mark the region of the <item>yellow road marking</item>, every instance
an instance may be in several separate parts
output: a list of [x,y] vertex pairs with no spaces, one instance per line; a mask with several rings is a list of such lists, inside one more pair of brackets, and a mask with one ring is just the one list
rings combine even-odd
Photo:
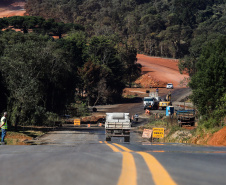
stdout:
[[154,150],[150,152],[164,153],[166,151],[158,150]]
[[147,153],[143,152],[136,152],[139,154],[143,157],[153,177],[153,179],[156,185],[161,185],[165,184],[170,185],[176,185],[176,184],[165,169],[164,168],[158,161],[157,159],[156,159],[151,155]]
[[133,152],[133,151],[123,146],[116,143],[112,143],[115,145],[127,152]]
[[118,185],[137,185],[137,176],[136,167],[133,155],[130,153],[126,152],[122,152],[123,158],[122,165],[122,169],[120,177],[118,183]]
[[[119,150],[115,147],[113,145],[109,144],[105,141],[106,144],[110,147],[111,147],[114,152],[121,152],[123,155],[122,170],[118,183],[118,185],[123,185],[127,184],[132,185],[136,185],[137,183],[137,175],[135,162],[133,156],[130,152],[135,152],[131,150],[123,146],[116,143],[113,144],[126,152],[123,152]],[[155,185],[161,185],[165,184],[170,185],[177,185],[165,169],[154,156],[145,152],[136,152],[142,156],[148,167],[151,174],[152,174]],[[163,151],[152,151],[155,152],[165,152]]]
[[114,146],[110,144],[108,144],[105,140],[105,144],[106,144],[115,152],[120,152],[120,150]]
[[99,141],[99,143],[104,143],[101,141]]

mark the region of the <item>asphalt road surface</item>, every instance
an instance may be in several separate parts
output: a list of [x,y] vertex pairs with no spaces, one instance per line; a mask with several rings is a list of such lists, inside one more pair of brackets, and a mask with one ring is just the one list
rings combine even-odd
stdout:
[[0,145],[0,152],[1,169],[0,174],[0,185],[101,185],[171,185],[175,184],[182,185],[225,185],[225,180],[226,170],[225,166],[226,162],[226,147],[219,147],[195,146],[180,144],[166,144],[152,143],[147,140],[142,140],[139,133],[132,131],[130,143],[124,143],[122,138],[113,138],[111,142],[105,142],[104,128],[75,128],[70,124],[70,129],[55,131],[40,139],[42,141],[41,145],[28,145],[20,146]]
[[[111,142],[105,142],[105,132],[104,127],[76,127],[72,124],[65,124],[63,128],[52,131],[37,140],[33,141],[32,145],[15,146],[5,145],[0,145],[0,185],[103,185],[200,185],[226,185],[226,147],[215,147],[191,145],[172,143],[153,143],[146,139],[142,138],[140,133],[136,130],[136,126],[146,122],[146,118],[139,118],[139,122],[132,127],[130,143],[124,143],[122,138],[112,138]],[[126,110],[132,114],[143,112],[142,102],[138,98],[135,102],[118,106],[113,106],[115,110]],[[177,91],[172,93],[177,94]]]

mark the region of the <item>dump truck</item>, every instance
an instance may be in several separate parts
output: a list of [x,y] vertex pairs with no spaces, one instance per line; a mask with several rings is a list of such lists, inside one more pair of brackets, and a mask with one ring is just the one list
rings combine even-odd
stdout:
[[124,142],[130,142],[130,138],[131,120],[129,114],[130,113],[113,112],[115,113],[106,113],[105,129],[106,141],[111,141],[111,138],[114,137],[124,137]]
[[194,126],[195,124],[195,110],[191,109],[193,110],[178,110],[176,114],[179,126],[186,125]]
[[150,94],[149,92],[149,97],[144,97],[143,100],[144,110],[147,109],[158,109],[158,105],[160,98],[159,96],[158,98],[158,92],[151,92]]

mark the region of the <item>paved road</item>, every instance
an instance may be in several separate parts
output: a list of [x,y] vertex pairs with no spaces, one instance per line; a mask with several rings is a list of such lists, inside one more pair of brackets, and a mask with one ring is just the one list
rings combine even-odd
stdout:
[[[105,142],[105,135],[103,127],[95,128],[87,128],[83,127],[79,128],[75,128],[72,124],[67,124],[60,130],[53,131],[33,143],[38,145],[14,146],[0,145],[0,159],[1,163],[0,178],[0,185],[69,185],[73,184],[78,185],[157,185],[172,185],[176,184],[181,185],[225,185],[225,180],[226,170],[225,166],[226,162],[226,147],[213,147],[195,146],[180,144],[166,144],[152,143],[149,141],[141,138],[141,134],[132,126],[131,143],[124,143],[122,138],[113,138],[111,142]],[[127,109],[131,113],[143,111],[142,102],[139,101],[131,106],[126,105],[120,110]],[[145,118],[141,118],[138,122],[145,122]]]
[[42,138],[43,145],[14,146],[6,145],[0,146],[0,159],[1,163],[0,180],[0,185],[69,185],[73,184],[80,185],[136,185],[171,185],[175,184],[182,185],[214,185],[225,185],[225,180],[226,170],[225,166],[226,162],[226,147],[212,147],[194,146],[179,144],[155,144],[148,141],[140,139],[140,134],[136,132],[132,132],[130,143],[125,143],[119,138],[113,138],[111,142],[105,142],[104,128],[84,128],[76,129],[71,127],[68,131],[54,131],[53,133]]

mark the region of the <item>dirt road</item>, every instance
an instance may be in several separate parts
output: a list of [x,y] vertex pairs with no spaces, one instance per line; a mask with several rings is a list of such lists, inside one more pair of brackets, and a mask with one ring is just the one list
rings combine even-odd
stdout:
[[[142,65],[143,76],[136,82],[139,82],[142,86],[146,86],[152,83],[156,86],[161,87],[166,87],[167,82],[168,83],[173,83],[174,87],[186,87],[186,83],[184,84],[180,83],[186,78],[190,78],[188,74],[180,74],[179,70],[178,69],[178,60],[172,59],[167,59],[156,57],[152,57],[141,54],[138,54],[137,57],[138,61],[136,61]],[[150,78],[148,80],[147,76],[148,77]]]

